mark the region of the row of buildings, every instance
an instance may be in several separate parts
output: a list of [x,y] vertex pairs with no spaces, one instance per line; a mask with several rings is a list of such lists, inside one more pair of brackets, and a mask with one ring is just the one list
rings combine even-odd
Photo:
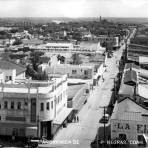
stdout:
[[45,137],[48,139],[52,139],[62,125],[64,125],[72,119],[74,114],[82,108],[89,95],[90,89],[90,85],[97,85],[97,82],[102,75],[105,70],[105,64],[106,60],[105,56],[98,54],[96,56],[96,61],[93,57],[89,58],[93,61],[90,63],[89,61],[80,65],[62,64],[61,65],[57,59],[57,54],[55,53],[49,57],[41,56],[40,59],[43,63],[38,66],[41,72],[45,72],[48,76],[49,80],[34,80],[25,76],[26,67],[15,63],[14,62],[1,59],[0,62],[0,81],[1,79],[0,88],[0,135],[22,137]]
[[148,99],[148,74],[147,67],[148,55],[147,53],[148,47],[140,45],[132,44],[128,44],[124,54],[125,62],[125,66],[122,72],[122,76],[121,83],[117,97],[117,100],[114,106],[114,109],[110,120],[111,128],[111,139],[115,139],[126,140],[132,143],[136,144],[136,142],[140,142],[144,144],[147,140],[148,128],[148,103],[147,105]]

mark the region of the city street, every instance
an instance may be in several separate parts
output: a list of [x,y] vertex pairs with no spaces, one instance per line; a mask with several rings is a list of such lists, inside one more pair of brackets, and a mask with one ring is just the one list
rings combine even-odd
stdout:
[[[78,114],[79,118],[79,122],[75,123],[72,123],[68,124],[66,128],[61,129],[55,137],[53,142],[57,142],[57,144],[43,144],[39,146],[41,147],[51,147],[70,148],[90,148],[90,144],[94,139],[96,135],[97,131],[97,130],[100,125],[99,121],[103,114],[103,108],[99,108],[105,105],[106,107],[109,103],[112,92],[111,90],[113,87],[114,83],[114,79],[118,71],[117,61],[119,61],[123,50],[124,47],[125,49],[125,45],[123,45],[119,50],[115,52],[113,57],[108,59],[107,62],[107,70],[104,74],[103,76],[105,80],[104,81],[100,80],[102,81],[101,86],[96,86],[89,96],[87,103],[86,103]],[[62,142],[66,144],[61,144]]]

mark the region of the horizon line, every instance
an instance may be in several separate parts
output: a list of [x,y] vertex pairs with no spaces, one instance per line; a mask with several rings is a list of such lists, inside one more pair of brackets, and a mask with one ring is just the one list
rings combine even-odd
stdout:
[[90,17],[92,16],[84,17],[64,17],[60,16],[62,17],[58,16],[52,16],[54,17],[45,16],[38,16],[40,17],[36,16],[26,16],[22,17],[24,16],[9,17],[10,16],[7,17],[3,16],[5,17],[1,16],[0,17],[1,18],[66,18],[73,19],[86,18],[100,18],[100,17],[101,16],[101,19],[102,18],[143,18],[148,19],[148,17],[138,17],[132,16],[128,17],[126,16],[122,17],[110,16],[103,16],[105,17],[102,16],[100,14],[100,16],[97,17],[97,16],[92,17],[94,16]]

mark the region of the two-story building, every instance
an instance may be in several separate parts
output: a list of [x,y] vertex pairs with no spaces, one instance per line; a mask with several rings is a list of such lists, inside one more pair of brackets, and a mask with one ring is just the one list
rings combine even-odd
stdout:
[[41,137],[43,136],[49,139],[51,139],[65,120],[71,111],[72,110],[67,108],[67,75],[50,75],[48,81],[41,81],[26,79],[16,79],[10,83],[6,82],[0,84],[0,135],[6,135],[10,136],[12,135],[20,137],[31,137],[29,136],[37,137]]
[[47,66],[45,67],[47,68],[43,67],[43,68],[41,67],[43,71],[46,71],[46,73],[56,73],[67,74],[69,78],[73,78],[88,79],[92,79],[93,77],[94,71],[94,67],[92,66],[79,65],[63,64],[57,64],[59,65]]
[[25,72],[26,68],[21,65],[19,65],[10,61],[2,60],[0,60],[0,70],[3,72],[4,76],[4,81],[13,81],[14,83],[15,79],[24,79],[25,77]]
[[99,35],[101,36],[97,37],[98,41],[102,44],[106,44],[105,45],[107,44],[111,46],[116,49],[120,47],[119,37],[117,36],[111,36],[103,35]]

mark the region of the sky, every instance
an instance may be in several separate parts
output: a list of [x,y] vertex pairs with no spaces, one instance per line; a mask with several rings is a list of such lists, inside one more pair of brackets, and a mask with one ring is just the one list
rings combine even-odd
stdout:
[[73,18],[82,17],[97,17],[101,16],[104,17],[148,17],[148,0],[0,0],[0,17],[69,17]]

